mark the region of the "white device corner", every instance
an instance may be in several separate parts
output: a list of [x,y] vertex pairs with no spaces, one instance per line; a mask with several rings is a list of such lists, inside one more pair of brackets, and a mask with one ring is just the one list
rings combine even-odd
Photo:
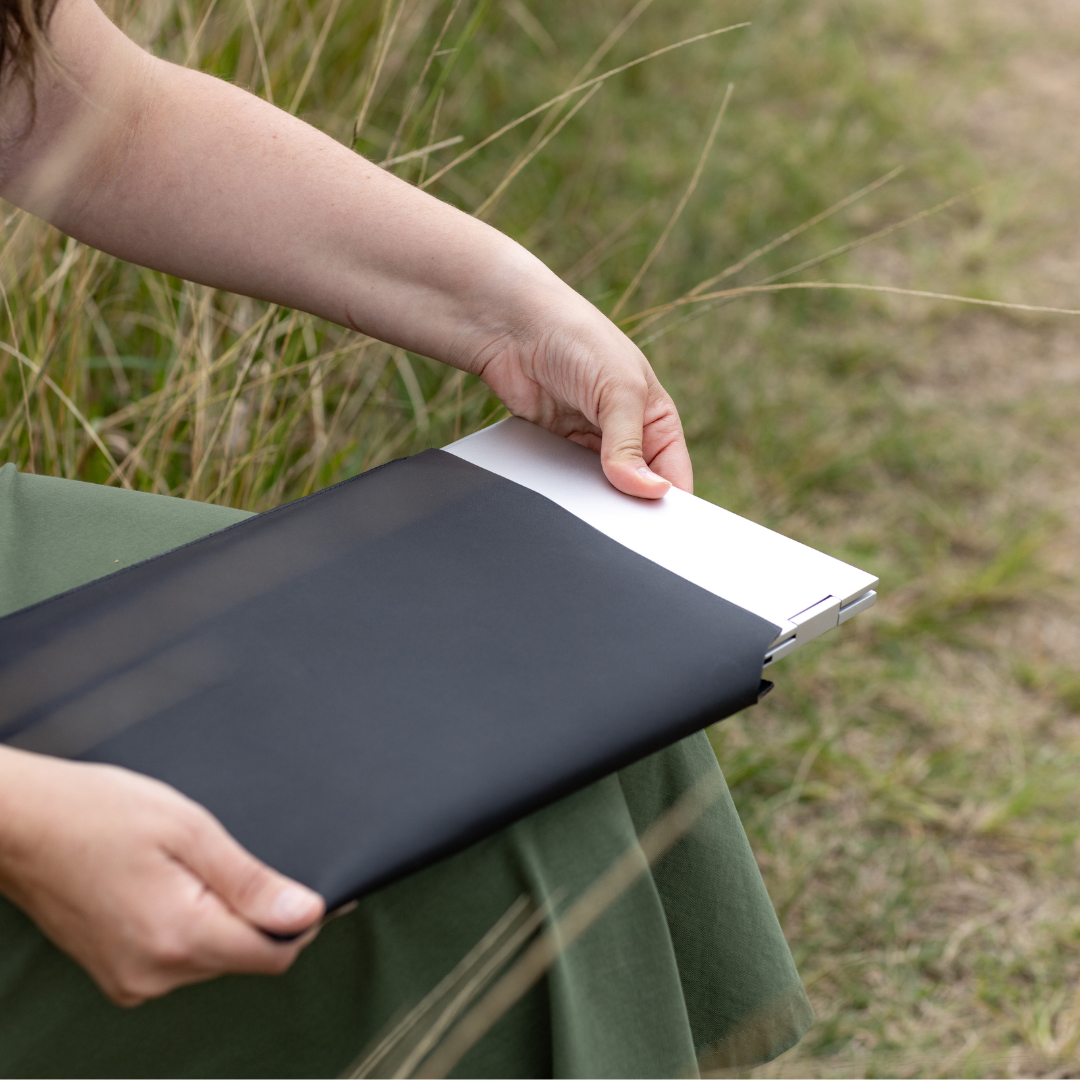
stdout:
[[661,500],[638,499],[616,490],[605,477],[598,454],[519,418],[509,418],[444,447],[447,452],[538,492],[616,541],[703,588],[774,623],[780,630],[765,658],[767,666],[874,604],[878,579],[872,575],[695,496],[674,488]]

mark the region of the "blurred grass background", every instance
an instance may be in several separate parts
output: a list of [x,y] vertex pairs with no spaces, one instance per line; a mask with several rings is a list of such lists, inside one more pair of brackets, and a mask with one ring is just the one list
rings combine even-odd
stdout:
[[[1080,1075],[1080,890],[1077,879],[1080,742],[1080,605],[1075,556],[1080,507],[1076,413],[1080,394],[1080,329],[1066,318],[990,311],[896,295],[791,291],[679,308],[654,321],[628,321],[683,412],[701,495],[881,575],[879,608],[777,665],[778,690],[759,707],[714,729],[715,743],[819,1018],[801,1045],[758,1074],[802,1076]],[[153,52],[239,82],[381,162],[516,237],[601,307],[624,318],[671,301],[902,165],[904,172],[724,279],[720,287],[752,284],[854,243],[854,248],[784,279],[866,282],[1076,308],[1080,79],[1074,71],[1080,16],[1067,0],[969,4],[958,0],[603,0],[587,5],[553,0],[146,0],[110,9],[114,18]],[[262,510],[426,445],[440,445],[502,414],[483,386],[441,366],[310,318],[119,264],[6,207],[1,268],[6,312],[0,356],[0,457],[26,469]],[[567,87],[680,40],[747,19],[752,25],[648,60],[508,132],[430,183],[458,154]],[[634,282],[689,185],[728,83],[734,93],[695,191],[645,274]],[[870,244],[860,241],[960,194],[956,202]]]

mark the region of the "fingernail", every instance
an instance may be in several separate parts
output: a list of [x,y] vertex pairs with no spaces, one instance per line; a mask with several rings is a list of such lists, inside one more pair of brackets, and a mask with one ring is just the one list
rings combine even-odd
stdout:
[[275,897],[272,908],[273,917],[287,923],[295,921],[313,913],[317,903],[317,897],[305,889],[289,886],[282,889]]
[[651,483],[661,483],[667,486],[671,486],[669,481],[654,472],[647,466],[643,465],[636,470],[644,479]]

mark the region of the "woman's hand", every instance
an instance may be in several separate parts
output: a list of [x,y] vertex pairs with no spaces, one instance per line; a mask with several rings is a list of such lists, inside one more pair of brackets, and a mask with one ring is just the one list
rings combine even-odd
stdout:
[[[231,972],[277,974],[286,970],[314,935],[324,909],[321,897],[266,867],[237,844],[212,815],[167,785],[119,768],[66,761],[0,747],[0,890],[25,911],[45,934],[83,966],[113,1002],[130,1007],[179,987]],[[278,943],[262,930],[285,935],[310,931],[296,940]]]
[[512,413],[600,452],[606,477],[620,490],[644,498],[661,498],[671,485],[692,491],[692,470],[677,409],[639,349],[601,313],[535,260],[530,283],[519,290],[525,301],[506,300],[506,311],[522,310],[515,330],[498,334],[470,358],[451,361],[481,376]]
[[295,307],[481,375],[513,412],[600,451],[609,480],[628,494],[660,498],[672,483],[689,491],[692,473],[676,409],[638,348],[596,309],[510,238],[386,172],[308,125],[223,80],[166,63],[143,52],[110,23],[93,0],[58,0],[49,28],[51,45],[66,70],[62,77],[40,64],[32,128],[30,102],[14,88],[0,97],[0,195],[49,220],[73,237],[126,259],[194,281]]

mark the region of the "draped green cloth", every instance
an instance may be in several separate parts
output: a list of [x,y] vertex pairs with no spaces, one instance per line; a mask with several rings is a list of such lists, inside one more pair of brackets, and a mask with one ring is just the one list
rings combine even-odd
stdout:
[[[811,1010],[741,825],[705,735],[701,733],[556,803],[483,842],[364,899],[351,914],[331,921],[288,973],[279,977],[229,976],[178,991],[130,1011],[111,1005],[75,963],[53,946],[21,911],[0,897],[0,1076],[335,1076],[350,1068],[388,1025],[431,993],[523,894],[564,910],[694,783],[715,773],[721,793],[692,828],[561,954],[543,979],[509,1010],[453,1070],[455,1077],[691,1077],[703,1069],[746,1069],[773,1058],[795,1044],[812,1020]],[[237,522],[249,515],[229,508],[21,473],[11,464],[0,468],[0,616]]]

